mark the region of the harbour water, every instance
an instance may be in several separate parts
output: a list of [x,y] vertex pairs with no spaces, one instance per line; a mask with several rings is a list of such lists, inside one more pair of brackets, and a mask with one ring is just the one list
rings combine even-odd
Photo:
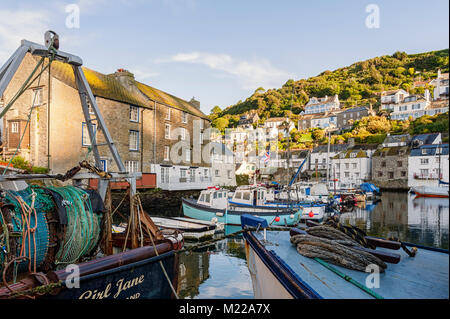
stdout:
[[[383,237],[396,237],[403,241],[429,246],[449,249],[449,199],[427,198],[417,198],[413,195],[405,193],[385,192],[382,196],[382,200],[374,204],[367,203],[364,207],[357,207],[352,211],[341,214],[341,221],[361,228],[366,231],[369,235]],[[179,294],[181,298],[202,298],[206,299],[223,298],[253,298],[252,285],[245,258],[244,242],[241,236],[236,238],[225,239],[201,251],[181,256],[180,263]],[[232,233],[240,228],[232,226],[226,228],[226,233]]]

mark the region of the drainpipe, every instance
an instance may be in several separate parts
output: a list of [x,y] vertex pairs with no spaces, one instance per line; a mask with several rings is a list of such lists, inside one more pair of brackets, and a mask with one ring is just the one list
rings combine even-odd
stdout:
[[50,72],[51,64],[49,65],[48,80],[48,92],[47,111],[47,167],[50,173],[50,170],[50,124],[50,114],[51,88],[50,83],[51,85],[51,79]]
[[144,107],[142,107],[142,109],[141,116],[142,114],[141,121],[141,145],[140,150],[141,154],[141,173],[143,173],[144,169],[143,165],[144,163],[143,158],[144,148],[143,150],[144,144],[143,140],[144,134],[143,130],[144,128],[143,122],[144,118]]
[[[157,132],[156,125],[156,101],[154,101],[154,131],[153,136],[154,134],[153,152],[153,162],[156,166],[156,130]],[[155,174],[156,172],[156,167],[155,169]]]

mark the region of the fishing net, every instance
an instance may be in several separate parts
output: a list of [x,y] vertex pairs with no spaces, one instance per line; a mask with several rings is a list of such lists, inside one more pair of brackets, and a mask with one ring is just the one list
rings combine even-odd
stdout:
[[[56,187],[47,187],[31,186],[21,191],[3,191],[1,200],[3,205],[0,215],[0,272],[5,267],[6,263],[15,257],[24,256],[29,260],[14,262],[14,272],[20,272],[37,268],[50,259],[57,265],[64,265],[77,262],[84,256],[91,254],[98,243],[100,238],[102,214],[93,211],[89,193],[81,189],[72,186]],[[63,207],[67,217],[67,223],[49,229],[48,219],[58,207]],[[50,234],[59,239],[57,255],[51,257],[49,252]],[[51,192],[59,194],[58,198],[51,195]]]
[[63,203],[66,209],[67,214],[68,224],[65,228],[64,240],[56,256],[56,264],[67,264],[74,263],[84,256],[92,252],[93,248],[97,246],[101,230],[100,228],[102,215],[93,212],[90,198],[88,193],[81,189],[71,186],[63,187],[47,187],[51,190],[59,194],[64,198]]

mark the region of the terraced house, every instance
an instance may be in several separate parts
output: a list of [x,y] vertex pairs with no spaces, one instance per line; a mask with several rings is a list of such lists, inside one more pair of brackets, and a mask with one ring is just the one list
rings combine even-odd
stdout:
[[[189,102],[135,80],[134,75],[123,68],[112,74],[103,74],[87,68],[83,69],[107,125],[128,172],[155,173],[157,178],[154,186],[169,190],[176,189],[200,189],[211,185],[211,166],[209,159],[194,157],[193,153],[200,154],[207,141],[206,130],[210,125],[209,119],[200,110],[200,103],[194,99]],[[3,119],[2,143],[4,158],[11,156],[18,147],[18,154],[35,166],[46,167],[52,173],[64,173],[84,159],[89,159],[93,162],[90,145],[95,142],[99,147],[102,165],[105,171],[114,171],[118,170],[104,142],[102,134],[96,134],[96,141],[90,141],[72,69],[69,65],[53,61],[50,74],[46,72],[19,99]],[[1,99],[9,101],[38,62],[28,53]],[[34,108],[27,126],[30,107]],[[19,147],[19,141],[22,134],[24,137]],[[94,120],[94,129],[99,128]]]

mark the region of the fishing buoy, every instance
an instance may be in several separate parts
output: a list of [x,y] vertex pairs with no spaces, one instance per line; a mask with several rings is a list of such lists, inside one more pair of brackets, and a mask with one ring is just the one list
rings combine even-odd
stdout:
[[292,219],[294,219],[294,214],[291,214],[290,217]]
[[279,222],[280,221],[280,217],[278,216],[276,216],[275,219],[276,222]]
[[309,217],[312,217],[310,218],[314,217],[314,215],[313,211],[310,211],[309,213]]

